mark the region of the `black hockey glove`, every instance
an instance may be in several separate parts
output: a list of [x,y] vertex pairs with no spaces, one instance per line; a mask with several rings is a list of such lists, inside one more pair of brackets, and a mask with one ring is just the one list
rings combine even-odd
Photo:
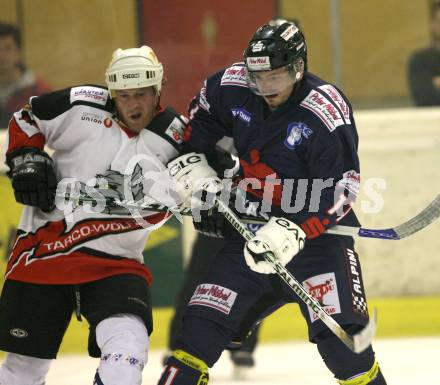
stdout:
[[231,224],[224,218],[223,214],[218,212],[217,208],[212,208],[208,210],[200,210],[200,221],[196,221],[193,217],[193,222],[195,230],[200,233],[207,236],[219,238],[223,238],[230,235],[234,230]]
[[55,173],[53,161],[47,153],[37,148],[28,147],[24,147],[7,154],[6,162],[10,170],[7,174],[11,181],[16,201],[25,205],[38,207],[45,212],[49,212],[53,210],[55,206],[55,196],[57,185],[57,179]]
[[223,178],[225,170],[232,169],[236,166],[236,162],[230,153],[218,146],[216,146],[214,151],[205,153],[209,165],[216,171],[220,178]]

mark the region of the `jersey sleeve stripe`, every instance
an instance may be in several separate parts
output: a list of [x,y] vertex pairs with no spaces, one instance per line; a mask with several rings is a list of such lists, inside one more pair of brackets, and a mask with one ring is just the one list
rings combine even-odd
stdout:
[[346,124],[351,124],[350,115],[350,108],[347,103],[337,89],[333,86],[329,84],[326,84],[319,87],[318,88],[328,95],[331,99],[336,105],[339,109],[342,114],[343,117]]
[[346,124],[339,109],[327,96],[316,89],[312,89],[306,97],[301,101],[300,106],[309,110],[319,117],[320,120],[326,125],[330,132],[334,130],[338,127]]
[[248,88],[248,84],[246,78],[246,72],[245,68],[244,63],[235,63],[230,67],[225,70],[223,74],[220,82],[220,86],[236,86]]
[[182,115],[180,115],[171,108],[167,107],[159,113],[157,114],[148,127],[148,130],[161,138],[165,140],[172,145],[175,150],[180,151],[183,140],[184,130],[188,123]]
[[37,129],[35,127],[32,133],[29,129],[23,128],[18,124],[16,120],[16,115],[11,120],[9,124],[9,139],[7,153],[19,148],[24,147],[33,147],[43,149],[45,144],[45,136]]

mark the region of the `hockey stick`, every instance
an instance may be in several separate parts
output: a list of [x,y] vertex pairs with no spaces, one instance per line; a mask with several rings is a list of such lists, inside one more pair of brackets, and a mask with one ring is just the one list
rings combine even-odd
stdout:
[[[351,337],[332,317],[328,315],[318,302],[310,295],[296,279],[280,262],[276,260],[274,256],[271,252],[267,252],[263,256],[266,261],[273,265],[277,275],[281,278],[304,303],[309,306],[324,323],[349,349],[356,353],[360,353],[369,347],[375,334],[376,328],[377,312],[374,310],[372,319],[370,319],[366,326],[361,331]],[[218,209],[237,231],[247,240],[253,239],[254,235],[229,207],[216,196],[214,202]]]
[[[398,240],[409,236],[423,229],[440,217],[440,193],[429,205],[413,218],[395,227],[380,229],[371,229],[360,227],[356,227],[336,225],[325,231],[330,234],[381,239],[390,240]],[[123,208],[135,210],[141,210],[162,212],[167,211],[178,212],[182,215],[191,215],[191,208],[176,208],[175,210],[160,204],[152,204],[148,202],[120,201],[121,200],[109,200],[105,202],[105,212],[111,213],[114,208]],[[67,193],[63,195],[57,195],[58,199],[74,200],[77,205],[96,203],[96,199],[83,195],[71,196]],[[258,224],[264,224],[267,220],[257,217],[244,214],[240,214],[240,218],[243,223]]]
[[[359,227],[339,226],[335,226],[326,231],[329,233],[344,235],[355,235],[362,237],[374,238],[392,240],[398,240],[409,236],[423,229],[440,217],[440,193],[430,204],[414,217],[400,225],[391,228],[383,229],[370,229]],[[337,232],[333,232],[334,228]]]
[[[287,269],[279,262],[274,257],[272,253],[265,253],[264,258],[273,265],[277,274],[293,291],[298,297],[316,313],[317,317],[321,319],[338,338],[351,350],[356,353],[364,351],[370,344],[376,329],[376,311],[374,311],[373,317],[368,323],[365,328],[358,333],[352,336],[348,335],[345,331],[333,318],[329,316],[317,301],[310,295]],[[111,200],[105,201],[107,212],[111,212],[111,207],[107,208],[107,204],[116,205],[116,208],[121,208],[136,210],[163,211],[175,212],[180,214],[187,215],[191,214],[191,208],[179,209],[174,210],[162,205],[147,205],[136,202],[121,201],[113,198]],[[237,231],[247,240],[253,238],[254,234],[250,231],[247,228],[229,206],[214,195],[214,204],[218,209]],[[92,199],[91,197],[65,194],[57,196],[58,199],[70,199],[78,204],[89,204],[98,203],[97,199]],[[249,223],[256,223],[255,218]],[[260,224],[264,224],[264,221],[259,221]]]

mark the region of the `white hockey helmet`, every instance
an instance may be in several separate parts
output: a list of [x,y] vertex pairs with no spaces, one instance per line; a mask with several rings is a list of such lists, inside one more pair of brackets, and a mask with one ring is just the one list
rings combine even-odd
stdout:
[[114,51],[110,62],[105,74],[107,86],[113,98],[114,96],[114,91],[117,90],[139,88],[153,86],[159,95],[161,90],[163,75],[163,67],[152,49],[145,45],[139,48],[119,49]]

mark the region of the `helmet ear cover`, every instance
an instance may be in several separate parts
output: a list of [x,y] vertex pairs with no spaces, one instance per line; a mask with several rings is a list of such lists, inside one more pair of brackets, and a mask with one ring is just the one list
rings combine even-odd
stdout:
[[163,66],[158,60],[153,50],[147,46],[143,46],[139,48],[121,49],[115,50],[105,74],[106,84],[113,98],[116,90],[141,88],[153,86],[157,94],[160,95],[161,89],[163,82]]

